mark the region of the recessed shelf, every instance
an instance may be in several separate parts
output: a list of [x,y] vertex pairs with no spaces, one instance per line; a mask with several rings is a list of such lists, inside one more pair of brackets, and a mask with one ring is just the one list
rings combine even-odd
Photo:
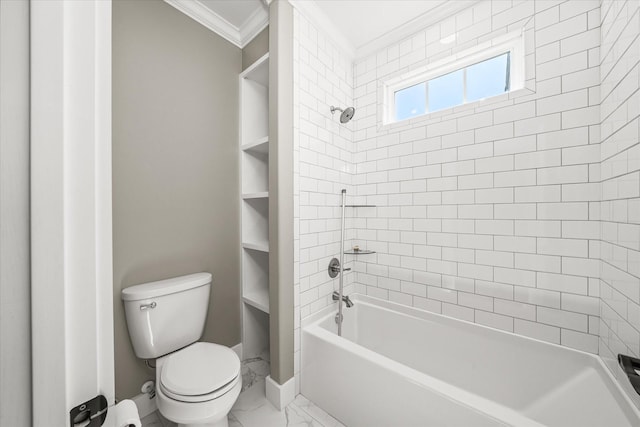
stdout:
[[243,242],[242,244],[243,248],[253,250],[264,252],[269,252],[269,243],[267,242]]
[[267,53],[262,57],[257,60],[243,72],[240,76],[245,79],[254,81],[258,83],[263,86],[268,86],[269,68],[269,54]]
[[266,191],[263,192],[247,193],[246,193],[242,195],[243,200],[251,199],[255,199],[268,198],[270,194]]
[[268,289],[264,288],[265,289],[256,289],[249,293],[245,293],[242,298],[245,303],[250,305],[264,312],[265,313],[269,314],[269,298]]
[[243,151],[256,152],[256,153],[267,154],[269,149],[268,140],[268,136],[264,136],[266,137],[259,138],[251,143],[243,144],[241,147]]
[[365,250],[360,250],[356,251],[352,250],[347,250],[343,253],[345,254],[354,255],[362,255],[373,254],[377,253],[375,251]]
[[269,304],[269,152],[269,54],[267,53],[240,74],[240,131],[238,144],[241,175],[240,184],[241,241],[242,279],[242,295],[240,304],[242,315],[242,341],[244,358],[262,357],[269,354]]

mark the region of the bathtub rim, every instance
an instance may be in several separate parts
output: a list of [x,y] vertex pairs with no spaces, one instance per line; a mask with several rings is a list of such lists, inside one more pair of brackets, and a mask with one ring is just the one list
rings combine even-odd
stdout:
[[[622,409],[631,412],[640,422],[640,412],[639,403],[634,402],[631,397],[635,393],[630,384],[621,384],[602,358],[598,355],[572,348],[480,324],[413,307],[363,294],[354,293],[349,295],[354,304],[362,303],[385,310],[399,313],[423,320],[435,321],[452,326],[461,326],[467,328],[482,328],[492,333],[504,334],[512,338],[527,340],[573,354],[573,357],[585,359],[589,365],[603,372],[608,380],[610,386],[614,387],[622,397],[623,403],[616,398]],[[328,318],[334,316],[337,311],[335,303],[301,319],[301,335],[308,328],[316,335],[329,340],[347,350],[362,353],[359,349],[363,349],[380,357],[441,383],[489,402],[489,400],[453,386],[377,353],[325,329],[320,324]],[[492,418],[496,417],[460,401],[462,405],[468,406]],[[535,421],[522,416],[533,423],[532,426],[541,425]],[[499,404],[493,403],[510,411],[517,412]],[[380,363],[380,359],[375,358],[373,363]],[[305,351],[301,342],[301,352]],[[616,362],[617,369],[622,370]]]

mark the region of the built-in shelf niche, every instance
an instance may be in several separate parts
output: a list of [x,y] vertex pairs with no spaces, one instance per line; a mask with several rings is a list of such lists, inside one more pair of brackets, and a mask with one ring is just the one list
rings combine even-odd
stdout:
[[269,152],[268,75],[269,61],[268,54],[258,60],[240,75],[240,140],[241,196],[242,296],[241,300],[243,359],[259,357],[269,360],[269,208]]
[[259,357],[269,360],[269,314],[266,313],[250,304],[243,303],[243,356],[244,360]]
[[269,313],[269,291],[268,287],[269,279],[269,261],[268,252],[258,251],[253,249],[245,248],[243,255],[243,265],[244,269],[243,280],[243,301],[266,313]]
[[258,143],[266,139],[268,135],[268,56],[260,59],[243,73],[241,94],[242,112],[241,119],[242,145],[250,145]]
[[268,153],[259,152],[257,151],[249,150],[242,152],[242,169],[243,173],[242,178],[242,189],[243,193],[251,193],[268,191]]
[[243,243],[268,244],[268,214],[269,202],[268,198],[252,198],[244,199],[242,203],[243,208],[242,211],[242,239]]

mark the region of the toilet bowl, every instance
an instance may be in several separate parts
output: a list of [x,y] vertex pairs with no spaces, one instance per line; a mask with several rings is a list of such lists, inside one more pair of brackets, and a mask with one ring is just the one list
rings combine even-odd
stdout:
[[239,395],[242,384],[240,372],[240,362],[235,352],[227,347],[211,343],[197,342],[183,349],[157,360],[156,364],[157,403],[159,410],[166,418],[184,426],[228,427],[227,415]]
[[240,360],[234,350],[222,345],[198,341],[202,334],[208,306],[211,278],[210,273],[199,273],[125,288],[122,292],[128,329],[136,356],[143,359],[156,359],[156,397],[158,409],[165,418],[182,426],[215,427],[228,427],[227,415],[238,397],[242,384]]

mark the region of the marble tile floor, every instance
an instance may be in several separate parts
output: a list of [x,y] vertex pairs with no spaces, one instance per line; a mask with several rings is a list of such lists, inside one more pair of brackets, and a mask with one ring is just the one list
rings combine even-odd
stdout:
[[[243,377],[243,387],[240,395],[229,415],[229,427],[344,427],[342,424],[300,394],[282,411],[277,411],[265,398],[265,378],[269,372],[269,362],[259,357],[243,361],[241,372]],[[142,419],[142,427],[175,427],[175,424],[166,419],[157,411]]]

